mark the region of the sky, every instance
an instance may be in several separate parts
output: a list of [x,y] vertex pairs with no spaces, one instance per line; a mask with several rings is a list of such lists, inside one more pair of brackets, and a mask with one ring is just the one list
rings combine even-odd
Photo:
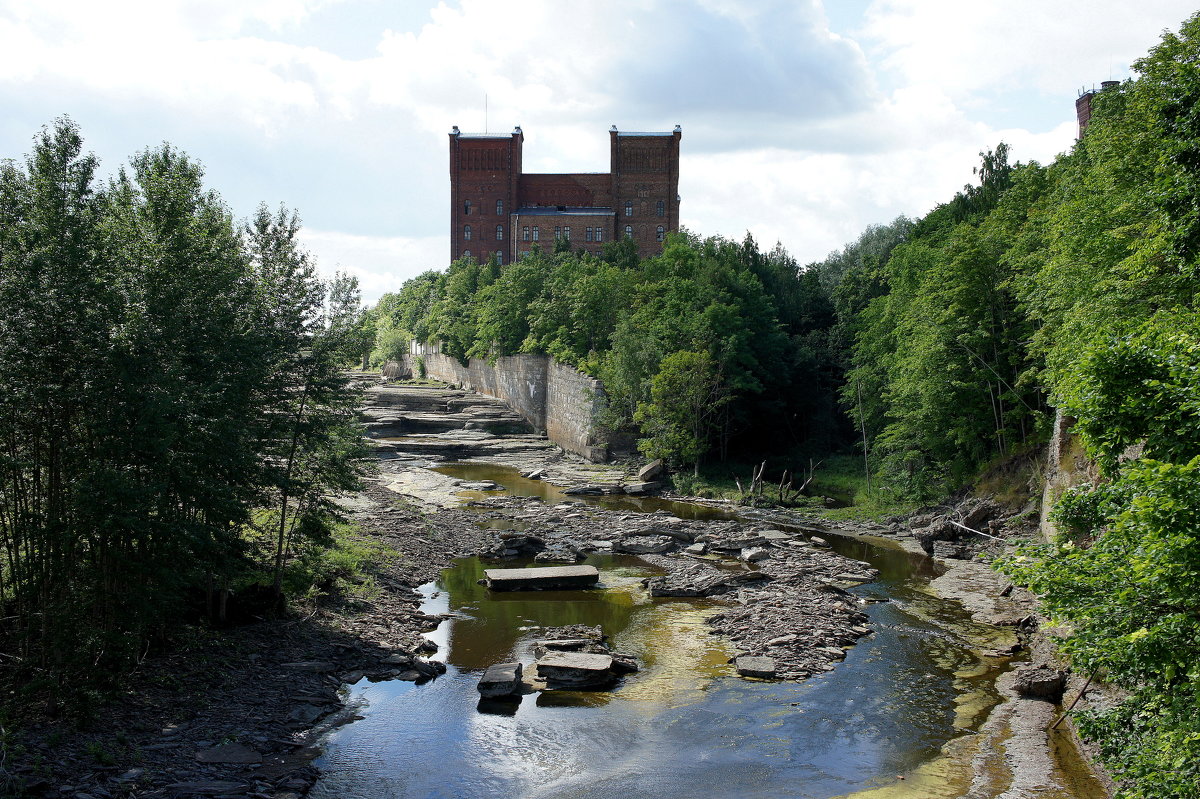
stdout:
[[303,241],[327,275],[338,269],[357,275],[368,303],[427,269],[444,269],[449,259],[448,131],[505,133],[522,126],[526,172],[607,172],[609,128],[669,131],[681,125],[681,223],[699,235],[740,239],[750,232],[765,249],[779,242],[802,264],[820,260],[873,225],[923,214],[971,181],[980,152],[1007,141],[1015,160],[1049,162],[1075,140],[1074,102],[1081,89],[1132,76],[1132,63],[1197,9],[1180,0],[654,0],[457,0],[0,0],[0,158],[25,158],[39,129],[61,115],[73,118],[109,176],[139,150],[168,141],[205,165],[207,180],[239,219],[249,217],[260,203],[296,209],[304,223]]

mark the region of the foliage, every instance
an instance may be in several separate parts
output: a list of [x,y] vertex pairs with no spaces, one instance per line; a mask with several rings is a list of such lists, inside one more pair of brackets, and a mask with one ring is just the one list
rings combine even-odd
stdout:
[[639,449],[650,458],[662,458],[671,462],[697,465],[708,448],[720,414],[729,399],[728,391],[718,367],[707,352],[679,351],[665,357],[651,382],[649,402],[639,403],[635,416],[646,436],[639,443]]
[[352,442],[357,440],[345,385],[335,372],[360,347],[356,285],[344,278],[321,285],[296,241],[295,215],[263,209],[240,231],[217,195],[204,187],[200,165],[168,145],[141,152],[105,186],[96,184],[96,159],[84,154],[77,126],[63,118],[39,134],[24,165],[6,161],[0,168],[0,603],[4,610],[0,636],[25,678],[62,684],[116,677],[179,617],[188,591],[226,582],[242,569],[249,554],[238,532],[255,506],[277,502],[283,509],[285,538],[293,541],[328,509],[318,497],[328,487],[352,482]]

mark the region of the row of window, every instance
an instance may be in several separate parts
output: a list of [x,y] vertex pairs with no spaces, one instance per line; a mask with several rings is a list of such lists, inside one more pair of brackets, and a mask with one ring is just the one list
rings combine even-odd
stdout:
[[[665,217],[665,202],[659,199],[656,203],[655,216],[660,217]],[[504,216],[504,200],[499,199],[495,201],[495,215],[500,216]],[[634,215],[634,203],[631,201],[625,201],[625,217],[631,217]],[[464,200],[464,215],[468,216],[472,214],[473,206],[471,200]]]
[[[540,241],[540,226],[523,226],[522,231],[522,241]],[[603,242],[603,228],[599,227],[585,227],[585,241],[592,242]],[[555,239],[560,238],[571,241],[571,226],[562,227],[556,226],[554,230]],[[656,229],[656,242],[663,242],[665,238],[665,227],[660,225]],[[498,242],[504,240],[504,230],[502,225],[497,225],[495,229],[495,237]],[[463,239],[467,241],[472,240],[472,230],[471,225],[464,225]],[[633,238],[633,229],[632,225],[626,225],[624,231],[626,238]]]
[[[656,203],[655,217],[665,217],[665,202],[659,199]],[[631,217],[634,215],[634,203],[631,201],[625,201],[625,217]]]
[[[495,215],[500,216],[504,216],[504,200],[499,199],[495,201]],[[472,200],[464,200],[464,215],[471,215],[473,209]]]
[[[498,242],[504,240],[504,230],[503,225],[497,225],[495,229],[495,237]],[[469,224],[464,226],[463,237],[467,241],[472,240],[472,228]]]

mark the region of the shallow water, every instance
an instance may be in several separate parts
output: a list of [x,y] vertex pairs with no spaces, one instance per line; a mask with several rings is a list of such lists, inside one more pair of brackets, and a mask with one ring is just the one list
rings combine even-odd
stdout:
[[[833,797],[882,784],[934,757],[947,740],[978,724],[996,699],[990,687],[996,663],[980,660],[975,648],[986,630],[970,623],[957,605],[928,596],[922,589],[931,574],[927,560],[896,550],[834,537],[843,553],[872,563],[881,573],[880,580],[854,590],[865,598],[888,600],[865,606],[874,634],[862,640],[833,671],[800,684],[747,681],[733,676],[723,644],[704,632],[704,618],[721,606],[708,600],[652,599],[640,590],[640,579],[655,570],[637,559],[599,556],[588,561],[602,569],[602,591],[492,594],[477,584],[484,566],[475,558],[465,559],[426,588],[426,612],[454,614],[432,635],[449,672],[425,686],[395,681],[358,684],[349,689],[364,718],[333,733],[319,763],[324,775],[311,794],[322,799],[405,799],[517,797],[632,799]],[[607,692],[546,692],[525,697],[518,703],[481,704],[475,686],[487,665],[517,658],[530,664],[537,625],[555,626],[574,623],[601,624],[617,650],[636,654],[644,668]],[[609,507],[632,498],[556,496],[553,487],[539,481],[516,482],[493,466],[477,471],[462,463],[441,469],[463,479],[503,480],[511,492],[540,491],[547,502],[576,499]],[[656,500],[646,507],[685,516],[683,504]]]

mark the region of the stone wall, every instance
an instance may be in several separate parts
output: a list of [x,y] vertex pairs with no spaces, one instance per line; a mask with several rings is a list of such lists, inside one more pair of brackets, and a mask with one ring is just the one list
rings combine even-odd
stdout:
[[[600,382],[544,355],[517,355],[497,358],[494,365],[473,357],[465,367],[451,356],[439,353],[435,345],[419,346],[427,377],[460,386],[504,401],[540,432],[544,432],[552,442],[593,462],[605,461],[609,454],[599,435],[598,416],[605,396]],[[403,365],[389,363],[384,369],[392,368],[397,374],[404,371]]]

